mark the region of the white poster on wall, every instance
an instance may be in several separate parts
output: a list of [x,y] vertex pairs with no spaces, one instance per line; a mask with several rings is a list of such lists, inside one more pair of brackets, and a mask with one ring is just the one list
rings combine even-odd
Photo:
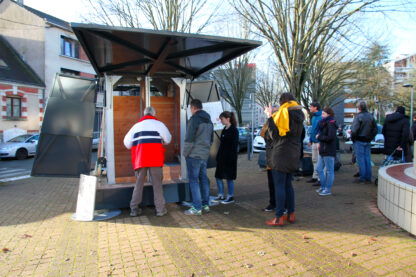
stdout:
[[[214,126],[214,130],[220,130],[224,127],[221,123],[219,116],[223,111],[221,101],[216,101],[218,102],[212,102],[202,103],[203,109],[205,111],[210,115],[211,119],[212,122]],[[187,115],[188,121],[192,115],[190,110],[190,106],[188,106],[187,111]]]

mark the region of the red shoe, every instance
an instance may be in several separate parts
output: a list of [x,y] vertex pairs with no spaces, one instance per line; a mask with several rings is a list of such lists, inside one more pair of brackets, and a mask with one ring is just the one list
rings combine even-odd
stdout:
[[295,217],[294,211],[293,213],[289,214],[289,216],[286,215],[287,219],[287,221],[291,223],[295,223],[296,222]]
[[284,216],[279,217],[281,218],[275,218],[269,221],[266,221],[266,224],[272,226],[283,226],[284,224]]

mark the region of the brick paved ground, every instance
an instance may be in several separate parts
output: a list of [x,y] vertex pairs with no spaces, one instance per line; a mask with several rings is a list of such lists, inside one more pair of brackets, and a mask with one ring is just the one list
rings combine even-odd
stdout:
[[[199,217],[183,215],[184,208],[174,204],[168,204],[169,215],[161,218],[154,217],[154,209],[146,208],[142,217],[130,218],[126,209],[115,219],[102,222],[79,222],[71,220],[71,215],[75,210],[78,179],[33,178],[0,185],[0,276],[268,276],[300,275],[305,276],[351,276],[355,275],[370,276],[382,275],[401,276],[416,276],[416,239],[388,222],[376,209],[376,186],[368,184],[352,184],[352,176],[356,169],[349,165],[345,165],[336,174],[332,197],[320,197],[314,192],[315,188],[306,183],[305,179],[295,182],[297,223],[278,228],[268,227],[263,221],[273,218],[273,214],[260,211],[267,203],[266,173],[258,168],[255,160],[248,162],[245,154],[239,158],[239,171],[236,186],[237,204],[214,206],[211,213]],[[209,171],[213,193],[215,193],[213,171]],[[342,161],[347,162],[351,155],[345,154]]]

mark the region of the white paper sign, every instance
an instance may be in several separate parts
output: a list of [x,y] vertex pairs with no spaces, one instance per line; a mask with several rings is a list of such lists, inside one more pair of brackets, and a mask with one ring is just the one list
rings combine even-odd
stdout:
[[[212,122],[214,126],[214,130],[220,130],[224,127],[221,123],[219,116],[223,111],[221,101],[216,101],[218,102],[212,102],[202,103],[203,109],[205,111],[210,115],[211,119]],[[188,106],[187,111],[187,113],[188,121],[192,115],[190,110],[190,106]]]
[[85,175],[81,174],[80,177],[79,189],[78,194],[76,212],[75,219],[81,221],[92,221],[94,217],[94,213],[95,201],[96,192],[97,178],[94,176]]

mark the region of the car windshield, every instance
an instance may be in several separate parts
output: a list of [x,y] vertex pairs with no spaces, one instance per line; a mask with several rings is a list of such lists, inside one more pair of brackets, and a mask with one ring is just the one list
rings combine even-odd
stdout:
[[8,141],[9,142],[23,142],[27,139],[33,135],[28,134],[26,135],[24,135],[18,136]]
[[239,128],[238,130],[240,135],[247,135],[248,133],[247,129],[241,129]]

